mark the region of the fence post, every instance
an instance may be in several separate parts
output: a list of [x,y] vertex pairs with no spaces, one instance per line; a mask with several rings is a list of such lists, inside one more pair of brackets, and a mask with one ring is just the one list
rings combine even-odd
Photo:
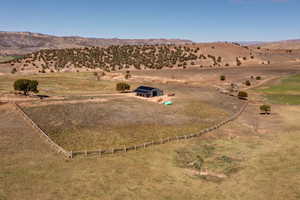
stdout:
[[72,160],[73,156],[73,151],[71,149],[70,153],[70,157]]
[[146,148],[146,144],[144,142],[144,150]]
[[128,151],[126,149],[126,145],[124,145],[124,152]]
[[85,155],[87,158],[87,150],[85,150]]
[[114,148],[112,148],[112,154],[114,154]]

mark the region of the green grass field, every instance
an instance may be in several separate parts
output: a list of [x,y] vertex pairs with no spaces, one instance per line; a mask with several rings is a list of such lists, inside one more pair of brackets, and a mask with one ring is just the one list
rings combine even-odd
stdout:
[[299,105],[300,103],[300,75],[295,75],[283,79],[278,83],[274,85],[272,85],[267,88],[262,89],[258,89],[258,91],[263,92],[266,96],[269,101],[273,103],[282,104]]

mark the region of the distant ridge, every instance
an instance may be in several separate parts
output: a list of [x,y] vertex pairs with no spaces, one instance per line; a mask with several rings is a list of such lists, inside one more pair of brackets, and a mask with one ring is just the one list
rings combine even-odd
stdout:
[[270,42],[262,42],[260,43],[252,44],[252,46],[259,46],[263,48],[274,49],[300,49],[300,39],[293,39],[289,40],[286,40]]
[[28,32],[10,32],[0,31],[0,55],[20,55],[29,53],[43,49],[51,49],[74,48],[78,48],[96,46],[123,45],[142,45],[147,44],[151,45],[158,44],[189,44],[194,43],[190,40],[178,39],[166,39],[162,38],[156,39],[133,39],[105,38],[88,38],[76,36],[62,36],[62,37],[45,34]]

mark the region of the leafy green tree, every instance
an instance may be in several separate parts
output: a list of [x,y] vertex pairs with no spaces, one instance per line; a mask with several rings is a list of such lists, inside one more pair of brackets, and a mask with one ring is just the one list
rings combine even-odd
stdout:
[[244,91],[239,91],[238,96],[238,98],[246,100],[248,96],[248,93]]
[[15,74],[17,71],[16,67],[15,69],[14,67],[11,71],[12,74]]
[[262,111],[263,113],[264,114],[270,114],[271,110],[271,106],[269,105],[264,105],[266,104],[260,106],[261,113]]
[[23,79],[19,79],[14,82],[14,89],[17,91],[22,91],[26,96],[28,93],[29,92],[37,93],[39,92],[38,89],[38,83],[39,85],[38,81],[34,80]]
[[246,86],[251,86],[251,83],[248,79],[245,83]]
[[116,89],[117,91],[124,92],[128,90],[130,90],[130,85],[126,83],[122,82],[118,83],[117,82]]
[[226,80],[226,76],[225,75],[221,75],[220,78],[221,81],[225,81]]

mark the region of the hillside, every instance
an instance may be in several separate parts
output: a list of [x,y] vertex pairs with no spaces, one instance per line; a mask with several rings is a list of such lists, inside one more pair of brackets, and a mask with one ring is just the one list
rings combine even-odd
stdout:
[[54,49],[73,48],[77,48],[97,46],[123,45],[142,45],[147,44],[151,45],[158,44],[182,44],[193,43],[189,40],[173,39],[122,39],[114,38],[110,39],[96,38],[89,38],[70,36],[72,37],[61,37],[55,36],[36,33],[26,32],[0,32],[0,55],[21,55],[37,51],[43,49]]
[[61,49],[53,49],[41,50],[34,53],[28,54],[20,58],[1,64],[8,66],[16,72],[24,72],[37,73],[67,71],[95,71],[102,70],[107,72],[127,69],[151,69],[174,68],[184,68],[192,66],[205,67],[239,66],[243,64],[252,64],[268,62],[254,52],[250,49],[235,44],[227,43],[201,43],[203,44],[180,45],[117,45],[106,47],[93,47]]
[[36,73],[59,72],[73,72],[96,71],[104,71],[108,72],[122,70],[134,70],[157,69],[167,68],[168,69],[184,69],[188,67],[212,68],[236,66],[263,65],[269,64],[299,62],[300,50],[286,51],[288,50],[276,50],[260,49],[241,46],[235,43],[201,43],[199,44],[175,45],[116,45],[105,47],[90,47],[78,48],[56,49],[46,49],[31,53],[0,64],[0,72],[5,73]]

